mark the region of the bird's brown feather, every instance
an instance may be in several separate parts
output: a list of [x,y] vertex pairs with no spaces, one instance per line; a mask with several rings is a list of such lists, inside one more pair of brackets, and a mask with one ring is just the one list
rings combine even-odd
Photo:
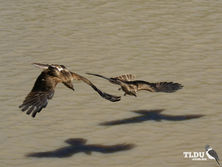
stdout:
[[93,83],[86,78],[76,73],[73,73],[72,71],[72,75],[75,80],[80,80],[84,82],[90,86],[102,97],[110,101],[114,102],[119,101],[121,97],[119,96],[112,95],[102,91],[96,87]]
[[151,83],[143,81],[144,82],[138,81],[138,91],[141,90],[146,90],[152,92],[164,92],[171,93],[176,91],[182,88],[183,86],[181,84],[172,82],[165,82]]
[[26,97],[22,104],[22,105],[19,106],[24,113],[25,110],[27,114],[31,114],[32,112],[32,117],[35,117],[37,113],[47,106],[49,98],[51,100],[54,94],[54,90],[56,86],[59,81],[59,79],[55,79],[54,77],[48,75],[46,71],[43,71],[39,76],[36,81],[31,91]]
[[125,75],[116,76],[118,77],[113,77],[113,79],[117,79],[121,81],[133,81],[135,78],[135,76],[131,74],[123,74]]

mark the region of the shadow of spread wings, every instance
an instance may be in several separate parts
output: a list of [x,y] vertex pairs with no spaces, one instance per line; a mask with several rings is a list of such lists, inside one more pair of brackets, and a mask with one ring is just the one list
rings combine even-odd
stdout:
[[26,114],[31,114],[32,112],[32,117],[35,117],[37,113],[47,106],[49,98],[51,100],[54,94],[54,89],[57,83],[57,81],[51,78],[46,73],[42,72],[37,79],[32,90],[31,91],[27,96],[23,102],[23,104],[19,106],[23,112],[27,110]]
[[99,89],[90,81],[86,78],[76,73],[71,72],[73,73],[72,74],[73,78],[77,80],[81,80],[90,86],[102,97],[110,101],[115,102],[120,101],[121,97],[119,96],[112,95],[104,92]]

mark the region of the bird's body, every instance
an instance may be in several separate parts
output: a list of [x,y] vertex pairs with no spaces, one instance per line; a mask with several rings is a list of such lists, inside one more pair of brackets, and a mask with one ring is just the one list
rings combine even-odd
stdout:
[[206,145],[205,150],[206,150],[206,154],[210,160],[211,159],[216,160],[216,161],[219,166],[220,167],[219,158],[215,150],[211,149],[213,148],[208,145]]
[[34,63],[34,65],[43,69],[43,70],[36,80],[36,81],[31,91],[27,96],[23,102],[23,104],[19,106],[22,110],[22,111],[26,111],[27,115],[32,113],[32,117],[35,117],[37,113],[47,106],[48,102],[48,100],[52,98],[54,94],[55,88],[58,83],[62,83],[67,87],[73,90],[74,92],[74,88],[72,82],[74,80],[80,80],[84,82],[90,86],[98,93],[104,98],[108,100],[113,102],[121,100],[119,96],[117,96],[111,95],[101,91],[92,83],[87,79],[76,73],[69,71],[66,67],[62,65],[58,65],[54,64],[50,65],[46,64]]
[[98,74],[88,73],[86,74],[97,76],[105,79],[109,81],[114,84],[120,85],[121,87],[122,88],[119,88],[125,92],[124,95],[129,95],[136,96],[137,92],[143,90],[149,91],[152,92],[164,92],[171,93],[176,91],[182,88],[183,86],[180,84],[179,83],[167,82],[151,83],[146,81],[140,80],[134,80],[135,77],[133,75],[129,74],[123,75],[116,77],[108,78]]

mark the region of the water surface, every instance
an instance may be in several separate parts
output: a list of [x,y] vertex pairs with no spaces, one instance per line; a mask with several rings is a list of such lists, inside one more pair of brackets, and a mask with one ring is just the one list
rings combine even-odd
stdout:
[[[200,0],[186,1],[155,1],[151,0],[127,1],[102,0],[86,1],[79,0],[51,1],[39,0],[35,1],[23,0],[1,1],[0,12],[0,52],[1,92],[0,101],[1,105],[0,128],[0,163],[2,167],[14,166],[31,167],[45,166],[49,167],[72,166],[87,167],[98,166],[114,167],[177,166],[192,167],[217,166],[215,161],[193,161],[183,157],[183,151],[204,151],[204,145],[210,144],[222,158],[221,135],[222,118],[221,111],[222,90],[221,86],[222,60],[221,56],[222,30],[222,1],[215,0],[211,1]],[[166,81],[174,81],[184,84],[184,89],[172,94],[139,92],[138,97],[123,96],[121,102],[113,103],[100,98],[86,83],[74,82],[75,92],[66,89],[62,84],[57,86],[55,95],[46,108],[34,119],[19,111],[18,107],[31,89],[40,70],[32,66],[32,62],[64,64],[71,70],[87,77],[100,88],[106,92],[118,95],[124,95],[118,91],[118,87],[100,79],[84,74],[88,72],[98,73],[108,76],[116,76],[127,73],[132,73],[139,79],[151,82]],[[157,120],[146,117],[132,111],[139,110],[151,111],[164,109],[161,113],[160,118],[175,118],[175,116],[194,115],[206,115],[195,119],[173,120],[165,119]],[[43,152],[52,152],[70,146],[65,141],[85,140],[85,145],[77,148],[65,149],[66,152],[62,157],[49,157],[27,156]],[[136,145],[129,148],[106,153],[108,147],[115,150],[115,145]],[[136,116],[137,121],[105,126],[103,122],[134,120]],[[105,152],[100,150],[105,146]],[[68,152],[71,156],[65,157]],[[91,150],[87,152],[86,148]]]

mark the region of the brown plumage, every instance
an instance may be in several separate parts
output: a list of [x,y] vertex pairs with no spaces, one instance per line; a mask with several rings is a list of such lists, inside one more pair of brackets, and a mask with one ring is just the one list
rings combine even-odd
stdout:
[[102,97],[110,101],[115,102],[120,100],[120,96],[116,96],[108,94],[100,90],[92,83],[87,79],[76,73],[69,71],[65,66],[61,65],[52,64],[52,65],[36,63],[34,63],[34,65],[43,69],[43,70],[36,80],[36,81],[31,91],[27,96],[23,102],[19,107],[22,111],[26,111],[27,115],[32,113],[32,117],[35,117],[37,113],[47,106],[48,102],[48,100],[52,99],[53,96],[55,91],[55,88],[58,83],[62,83],[67,87],[73,90],[74,92],[74,88],[72,82],[73,79],[78,80],[80,80],[84,82],[90,86]]
[[120,85],[121,86],[120,90],[122,90],[125,92],[124,95],[129,95],[136,96],[136,93],[141,90],[144,90],[152,92],[163,92],[172,93],[184,87],[181,84],[172,82],[164,82],[152,83],[140,80],[134,80],[135,76],[134,76],[130,74],[123,75],[116,77],[108,78],[98,74],[88,73],[86,74],[92,75],[103,78],[109,81],[114,84]]

